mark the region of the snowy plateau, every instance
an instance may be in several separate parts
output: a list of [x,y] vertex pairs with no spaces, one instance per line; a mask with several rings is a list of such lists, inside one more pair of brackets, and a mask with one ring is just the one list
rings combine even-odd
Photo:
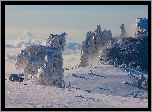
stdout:
[[[32,86],[31,81],[21,82],[11,82],[6,80],[5,83],[5,107],[8,108],[148,108],[148,91],[143,88],[139,88],[135,86],[132,84],[124,84],[123,82],[127,81],[128,82],[133,82],[131,81],[135,79],[133,78],[139,77],[136,72],[132,75],[134,76],[129,76],[127,72],[121,69],[115,67],[111,65],[105,65],[101,66],[92,66],[76,68],[68,70],[65,70],[64,75],[64,79],[66,87],[63,89],[54,87],[39,85],[33,85]],[[92,73],[89,73],[91,69]],[[147,76],[146,73],[145,76]]]
[[[144,18],[136,18],[136,31],[134,31],[133,37],[130,37],[125,30],[123,23],[120,27],[120,37],[112,37],[111,31],[106,29],[102,31],[100,25],[97,25],[97,29],[93,32],[90,31],[86,33],[85,41],[82,42],[82,46],[78,43],[74,43],[70,42],[66,45],[66,34],[65,32],[60,35],[50,34],[49,38],[43,43],[38,40],[34,40],[31,33],[31,38],[26,39],[26,42],[19,40],[16,41],[15,45],[7,43],[5,43],[5,49],[7,53],[5,55],[5,66],[7,70],[5,68],[5,108],[148,108],[148,67],[148,19]],[[79,54],[79,62],[77,61],[73,62],[74,58],[73,56],[71,62],[75,65],[70,67],[65,67],[65,55],[69,56],[71,52],[72,56]],[[10,77],[10,74],[17,74],[20,72],[16,70],[19,69],[23,72],[24,76],[24,80],[20,81],[14,81],[13,77]],[[133,53],[137,55],[131,60],[125,57],[134,55]],[[118,50],[117,54],[108,55],[111,53],[117,53],[111,51],[114,49]],[[68,47],[73,47],[74,50],[68,49]],[[144,56],[139,54],[143,51]],[[10,53],[12,49],[15,52]],[[34,45],[32,41],[35,41]],[[75,46],[71,45],[75,44]],[[102,49],[106,49],[105,51]]]

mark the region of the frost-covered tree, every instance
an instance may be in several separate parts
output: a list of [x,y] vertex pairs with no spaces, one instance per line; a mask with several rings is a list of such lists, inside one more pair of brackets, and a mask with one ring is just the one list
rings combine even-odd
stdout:
[[96,64],[97,66],[98,62],[97,59],[98,61],[99,52],[103,47],[107,46],[107,44],[111,42],[113,39],[112,34],[110,30],[106,31],[106,29],[103,31],[101,31],[101,28],[99,24],[98,23],[97,27],[94,32],[88,31],[90,32],[86,32],[86,36],[85,41],[82,42],[82,45],[80,57],[80,62],[77,67],[85,67],[91,65],[89,64],[94,64],[92,65]]
[[20,69],[23,68],[24,70],[25,79],[30,76],[31,80],[33,84],[46,85],[53,86],[62,87],[64,82],[63,79],[63,73],[64,71],[62,67],[63,65],[62,51],[64,50],[66,39],[65,41],[66,35],[66,33],[62,33],[61,35],[56,35],[50,34],[49,38],[46,41],[46,46],[38,45],[32,45],[27,47],[23,50],[21,50],[21,51],[17,58],[16,65],[16,69]]

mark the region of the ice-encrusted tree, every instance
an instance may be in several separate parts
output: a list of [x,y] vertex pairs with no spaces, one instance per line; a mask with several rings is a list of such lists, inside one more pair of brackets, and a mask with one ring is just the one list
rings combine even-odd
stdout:
[[23,50],[21,50],[21,51],[17,58],[16,65],[16,69],[20,69],[23,68],[24,70],[25,79],[30,76],[31,80],[33,84],[44,85],[55,86],[60,87],[64,87],[63,74],[64,71],[62,67],[63,65],[62,51],[64,51],[65,44],[66,40],[65,39],[67,34],[65,33],[60,34],[62,35],[56,35],[50,34],[49,38],[46,41],[46,46],[38,45],[32,45],[27,47]]
[[90,32],[86,32],[85,42],[84,40],[82,43],[82,45],[80,57],[80,63],[76,66],[79,67],[85,67],[93,63],[94,61],[97,65],[98,63],[97,59],[99,55],[99,52],[103,47],[108,46],[106,45],[114,40],[112,36],[112,34],[110,30],[106,31],[106,29],[102,31],[101,32],[101,28],[99,24],[98,23],[97,27],[94,32],[88,31]]

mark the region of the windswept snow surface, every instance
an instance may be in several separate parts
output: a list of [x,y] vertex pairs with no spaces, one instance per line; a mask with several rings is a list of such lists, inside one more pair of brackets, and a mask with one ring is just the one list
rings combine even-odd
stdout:
[[[133,74],[133,76],[128,76],[126,72],[121,69],[114,67],[110,65],[104,65],[100,66],[92,66],[76,68],[71,69],[67,70],[64,71],[64,79],[66,86],[64,89],[54,87],[39,85],[32,85],[30,81],[21,82],[11,82],[7,80],[5,80],[5,108],[148,108],[148,90],[147,90],[143,88],[139,88],[133,85],[129,84],[124,84],[125,81],[130,82],[135,78],[140,76],[136,74]],[[144,74],[145,77],[147,77],[147,74]]]

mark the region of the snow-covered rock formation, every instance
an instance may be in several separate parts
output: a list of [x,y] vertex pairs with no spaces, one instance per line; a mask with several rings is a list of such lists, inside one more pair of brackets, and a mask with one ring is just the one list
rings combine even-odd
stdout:
[[147,36],[148,36],[148,19],[144,18],[137,18],[135,22],[136,24],[136,32],[134,32],[134,37]]
[[56,35],[50,34],[49,38],[46,41],[46,46],[38,45],[32,45],[27,47],[23,50],[21,50],[21,51],[17,58],[16,65],[16,69],[20,69],[23,68],[24,70],[25,78],[29,77],[30,75],[31,80],[33,83],[34,84],[46,85],[53,86],[62,87],[64,82],[62,79],[63,77],[63,73],[64,71],[62,67],[63,65],[62,51],[64,50],[66,39],[65,41],[66,33],[62,33],[61,35]]
[[110,43],[113,39],[112,34],[110,30],[106,31],[106,29],[102,31],[101,32],[101,28],[99,24],[98,23],[97,27],[94,32],[88,31],[90,32],[86,32],[86,36],[85,41],[82,42],[82,45],[80,57],[80,63],[76,66],[79,67],[85,67],[91,65],[89,64],[97,65],[98,63],[97,58],[98,60],[99,53],[102,48],[108,45],[108,43]]

